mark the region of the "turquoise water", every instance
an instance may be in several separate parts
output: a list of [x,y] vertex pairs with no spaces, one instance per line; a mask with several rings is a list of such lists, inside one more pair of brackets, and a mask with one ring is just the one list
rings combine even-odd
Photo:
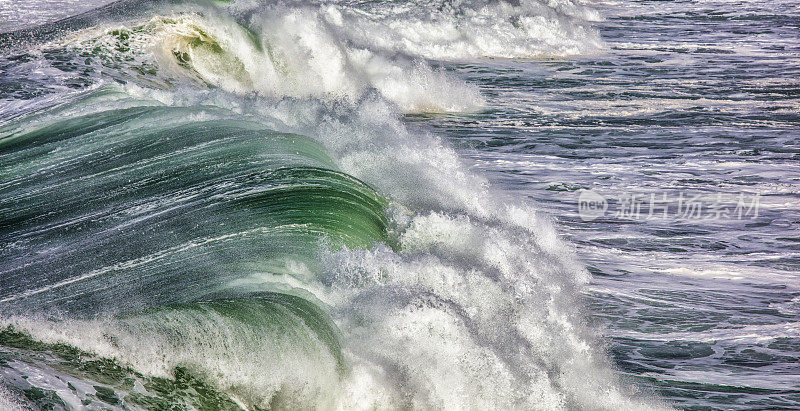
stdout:
[[[0,73],[0,408],[86,409],[509,408],[521,409],[786,408],[800,407],[798,313],[798,81],[797,6],[789,2],[362,2],[258,2],[120,1],[71,17],[56,7],[1,9]],[[578,204],[589,192],[604,199],[605,213],[587,216]],[[705,213],[678,213],[678,197],[704,206]],[[641,199],[635,214],[623,212],[632,195]],[[738,198],[751,207],[734,211]]]

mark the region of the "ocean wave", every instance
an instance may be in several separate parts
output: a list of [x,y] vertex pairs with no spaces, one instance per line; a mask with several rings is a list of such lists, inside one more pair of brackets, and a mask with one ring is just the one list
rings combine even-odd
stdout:
[[[80,91],[28,97],[0,127],[0,230],[3,251],[0,352],[13,358],[11,366],[0,366],[14,394],[46,401],[140,407],[167,402],[202,409],[202,400],[248,408],[434,408],[627,409],[659,406],[636,397],[635,388],[619,382],[605,357],[597,331],[585,324],[580,293],[590,277],[545,215],[493,188],[435,135],[410,131],[401,120],[403,113],[419,111],[470,111],[480,107],[482,99],[476,88],[424,59],[537,56],[593,49],[591,30],[584,26],[593,15],[575,3],[446,3],[377,4],[373,3],[202,6],[99,24],[32,52],[13,66],[22,73],[32,65],[66,73]],[[41,375],[39,387],[21,375]],[[96,360],[108,367],[97,373]]]
[[[66,64],[73,72],[83,65],[98,66],[107,71],[120,69],[119,79],[137,79],[145,83],[169,84],[175,78],[190,77],[206,84],[240,94],[255,93],[266,96],[356,101],[373,89],[405,112],[452,112],[475,111],[484,106],[484,100],[477,88],[431,65],[428,60],[463,60],[479,58],[526,58],[587,53],[603,49],[602,41],[588,23],[599,16],[592,9],[570,1],[546,4],[535,1],[515,2],[319,3],[274,4],[270,3],[234,3],[224,10],[218,5],[184,4],[166,15],[130,18],[114,14],[112,18],[99,13],[93,26],[55,41],[50,46],[72,48],[70,55],[78,54],[80,58]],[[164,7],[143,2],[118,7],[123,10],[152,8],[155,14]],[[68,18],[59,26],[71,26]]]

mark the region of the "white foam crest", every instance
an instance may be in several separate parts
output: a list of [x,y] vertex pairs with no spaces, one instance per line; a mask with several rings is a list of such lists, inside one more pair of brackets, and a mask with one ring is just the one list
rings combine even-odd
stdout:
[[[480,106],[478,91],[417,58],[527,57],[577,51],[583,22],[569,27],[583,11],[555,1],[562,9],[536,2],[444,5],[413,3],[408,11],[393,16],[395,4],[382,3],[367,10],[344,4],[309,7],[278,6],[248,16],[264,48],[259,48],[245,29],[229,20],[191,14],[153,21],[142,38],[150,40],[161,67],[183,75],[188,70],[217,91],[177,87],[172,92],[125,86],[139,96],[177,105],[209,104],[232,109],[276,129],[311,136],[325,146],[343,171],[367,182],[394,202],[392,236],[400,246],[396,252],[383,245],[369,250],[344,250],[323,255],[321,283],[303,287],[331,306],[331,314],[339,327],[347,370],[341,382],[327,378],[331,361],[317,355],[306,359],[297,348],[248,336],[245,329],[227,335],[228,326],[193,328],[189,337],[174,342],[165,334],[132,332],[114,322],[93,322],[53,326],[29,325],[25,328],[38,339],[64,340],[80,348],[120,360],[153,375],[168,375],[172,368],[192,364],[222,388],[271,396],[280,377],[311,401],[322,398],[338,408],[425,408],[636,409],[657,405],[637,401],[616,378],[592,329],[585,327],[579,296],[589,276],[575,258],[572,248],[558,238],[549,218],[489,187],[486,179],[472,172],[454,150],[429,133],[410,133],[399,118],[399,112],[461,110]],[[286,364],[297,370],[265,377],[257,372],[287,368],[276,364]],[[533,9],[547,9],[550,17],[535,15]],[[105,335],[121,336],[111,345]]]
[[241,95],[255,94],[270,98],[313,98],[333,102],[353,103],[374,90],[404,112],[474,112],[483,106],[484,100],[477,88],[419,59],[385,55],[366,48],[355,47],[345,39],[338,37],[314,10],[291,9],[253,16],[258,30],[249,30],[235,22],[232,18],[217,14],[183,13],[167,17],[157,16],[145,24],[131,29],[117,27],[80,33],[69,42],[77,41],[93,51],[100,43],[104,52],[132,54],[138,65],[158,68],[158,78],[152,78],[134,73],[125,77],[138,79],[141,84],[156,81],[164,86],[176,84],[175,80],[188,78]]
[[25,403],[27,402],[23,400],[14,395],[11,391],[7,389],[4,385],[0,384],[0,409],[10,411],[20,411],[25,410],[31,407]]
[[[287,5],[238,3],[228,9],[240,17],[234,18],[223,9],[198,5],[175,14],[154,17],[149,21],[129,29],[114,25],[82,31],[67,40],[67,44],[80,43],[93,52],[100,46],[103,61],[131,61],[140,67],[124,77],[169,87],[175,78],[190,77],[212,86],[242,95],[253,93],[272,98],[290,97],[355,102],[373,90],[405,112],[471,112],[485,106],[478,88],[434,67],[424,59],[447,60],[472,60],[485,57],[522,58],[589,53],[605,47],[589,21],[600,19],[596,12],[572,0],[547,1],[526,0],[507,2],[449,2],[423,1],[399,3],[378,2],[296,3]],[[158,66],[158,78],[145,74]]]
[[[542,251],[537,239],[504,224],[486,224],[469,217],[435,213],[411,216],[400,229],[398,254],[384,246],[369,250],[347,250],[325,256],[323,282],[329,284],[334,317],[342,330],[345,348],[353,367],[343,401],[395,407],[462,409],[495,408],[550,409],[581,408],[604,409],[632,409],[658,406],[633,400],[626,388],[619,383],[597,347],[596,336],[582,324],[577,288],[588,279],[579,267],[566,264],[564,259]],[[379,392],[381,396],[365,401],[364,392]]]
[[535,0],[499,1],[461,1],[418,0],[406,2],[345,2],[325,3],[319,8],[326,22],[336,29],[340,36],[362,47],[438,60],[474,60],[478,58],[523,58],[590,53],[602,49],[605,45],[590,23],[602,19],[597,12],[579,1],[564,0],[542,1]]
[[254,105],[259,117],[276,127],[316,137],[329,150],[344,171],[358,177],[396,202],[390,213],[398,252],[383,246],[368,250],[347,250],[323,256],[323,288],[318,298],[331,304],[333,317],[342,330],[343,346],[352,367],[341,404],[357,403],[364,406],[458,408],[581,408],[630,409],[659,406],[633,399],[628,387],[618,383],[593,330],[585,325],[579,295],[590,277],[576,259],[572,247],[559,238],[550,220],[530,204],[520,203],[491,188],[483,177],[474,174],[453,149],[428,133],[409,133],[390,106],[376,98],[368,98],[345,110],[304,101]]
[[176,367],[186,368],[212,386],[247,404],[269,409],[271,400],[291,408],[330,408],[339,390],[339,378],[337,361],[322,342],[310,336],[314,333],[299,320],[291,324],[290,311],[270,328],[256,327],[250,323],[239,322],[210,310],[194,313],[178,309],[155,315],[142,315],[122,319],[53,321],[36,318],[13,318],[0,320],[0,326],[13,328],[28,333],[38,341],[53,344],[64,343],[104,358],[109,358],[151,377],[171,378]]
[[[637,400],[616,378],[603,353],[598,337],[584,322],[579,293],[590,277],[575,258],[572,248],[558,237],[549,218],[538,213],[532,205],[516,202],[489,187],[485,179],[473,173],[454,151],[431,134],[409,132],[398,118],[396,108],[375,94],[362,99],[354,106],[333,104],[318,100],[291,100],[245,99],[217,91],[176,94],[169,101],[180,105],[216,104],[253,117],[276,129],[310,135],[322,143],[345,171],[365,181],[395,202],[391,210],[392,236],[398,247],[397,252],[384,245],[368,250],[345,250],[322,255],[322,275],[318,284],[298,284],[331,306],[330,312],[341,331],[342,347],[348,369],[340,382],[328,384],[326,377],[308,384],[308,398],[324,398],[337,408],[552,408],[633,409],[659,405]],[[246,391],[269,396],[274,382],[257,375],[253,369],[274,369],[276,364],[293,363],[304,372],[291,378],[301,381],[328,367],[311,364],[320,358],[304,359],[299,354],[281,362],[236,339],[196,337],[202,344],[189,340],[173,343],[148,335],[132,334],[112,348],[104,336],[120,334],[118,325],[90,323],[76,331],[63,331],[58,337],[84,349],[135,364],[137,368],[160,376],[187,361],[212,376],[219,387],[247,387]],[[243,364],[254,352],[273,360],[271,365],[257,361],[253,368]],[[286,350],[285,344],[261,342],[278,350]],[[164,359],[149,365],[152,355]],[[149,91],[133,88],[143,98]],[[43,333],[30,326],[37,338]]]

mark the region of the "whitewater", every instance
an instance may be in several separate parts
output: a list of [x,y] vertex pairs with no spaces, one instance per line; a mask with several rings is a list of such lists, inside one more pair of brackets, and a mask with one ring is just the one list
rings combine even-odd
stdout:
[[[68,9],[60,1],[0,6],[0,409],[561,409],[788,408],[800,406],[799,257],[797,243],[800,167],[797,19],[792,2],[676,2],[490,1],[298,1],[125,0],[85,2]],[[589,219],[579,211],[579,195],[590,190],[610,198],[626,192],[760,195],[760,214],[729,220]]]

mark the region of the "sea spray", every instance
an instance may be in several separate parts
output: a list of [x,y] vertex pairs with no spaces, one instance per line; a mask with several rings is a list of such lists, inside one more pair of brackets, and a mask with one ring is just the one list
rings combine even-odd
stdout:
[[[139,400],[203,407],[180,386],[246,407],[397,408],[631,408],[651,406],[633,398],[633,388],[617,382],[593,329],[585,324],[579,292],[589,277],[547,218],[529,204],[514,201],[469,170],[456,153],[434,135],[409,131],[400,119],[403,113],[478,110],[484,103],[477,89],[423,59],[427,58],[524,57],[582,52],[602,46],[585,21],[592,13],[568,2],[552,8],[536,2],[480,4],[418,4],[433,17],[409,8],[410,18],[387,22],[395,11],[351,4],[250,7],[190,6],[170,14],[156,6],[151,16],[123,21],[104,21],[42,46],[41,54],[27,57],[48,66],[42,75],[67,79],[21,107],[2,126],[0,153],[3,257],[1,301],[5,336],[22,336],[2,350],[14,363],[0,370],[7,376],[41,375],[54,384],[36,388],[57,397],[28,395],[24,383],[9,384],[12,395],[117,406],[147,406]],[[103,374],[81,374],[95,355],[123,371],[120,381],[97,381]],[[411,38],[410,27],[431,24],[442,19],[442,32],[419,30],[432,38]],[[37,88],[14,79],[15,93]],[[55,381],[84,381],[81,390]],[[507,33],[507,43],[497,44],[497,33]],[[46,92],[60,93],[56,102]]]

